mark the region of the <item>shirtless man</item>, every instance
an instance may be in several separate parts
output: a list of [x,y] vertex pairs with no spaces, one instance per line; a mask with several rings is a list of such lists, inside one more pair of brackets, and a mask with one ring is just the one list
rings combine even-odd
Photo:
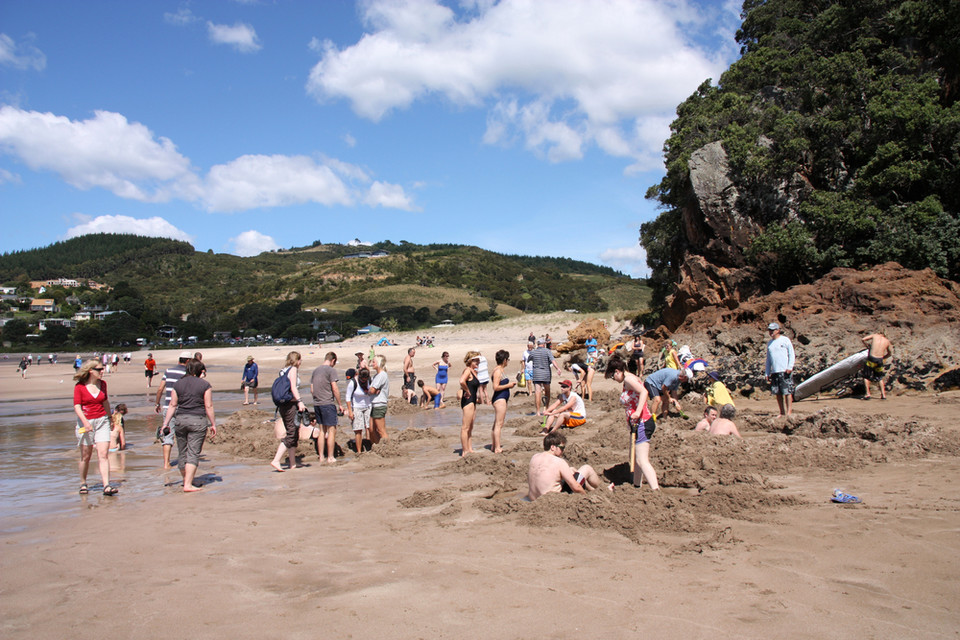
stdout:
[[725,404],[720,412],[720,417],[713,421],[708,431],[711,435],[734,435],[738,438],[741,438],[738,429],[732,419],[736,414],[736,410],[733,404]]
[[404,400],[410,402],[416,396],[415,388],[416,378],[413,358],[416,352],[416,348],[409,348],[402,364],[403,380],[402,392]]
[[419,406],[424,409],[441,409],[447,407],[442,401],[442,396],[438,388],[425,385],[424,380],[418,380],[417,384],[420,388],[422,395],[419,400]]
[[884,365],[884,360],[891,355],[892,349],[890,341],[882,333],[874,333],[862,338],[863,343],[869,347],[868,357],[862,370],[866,389],[865,400],[871,399],[871,381],[878,382],[881,393],[881,399],[886,400]]
[[709,431],[712,424],[717,418],[719,414],[717,408],[713,406],[709,406],[704,409],[704,418],[695,426],[695,431]]
[[[545,436],[543,444],[544,451],[534,455],[531,459],[528,475],[529,494],[528,499],[532,501],[547,493],[558,493],[562,492],[581,493],[599,488],[602,484],[599,476],[590,465],[584,465],[575,471],[563,458],[566,441],[564,434],[554,432]],[[607,488],[613,491],[613,482]]]

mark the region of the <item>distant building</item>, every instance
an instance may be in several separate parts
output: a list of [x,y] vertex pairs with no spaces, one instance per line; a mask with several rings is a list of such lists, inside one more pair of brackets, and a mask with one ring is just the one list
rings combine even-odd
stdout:
[[390,255],[390,253],[383,250],[379,250],[374,252],[361,252],[349,254],[343,256],[344,259],[359,258],[375,258],[386,257]]
[[358,239],[355,239],[347,242],[347,246],[372,246],[373,243],[369,242],[365,242]]
[[77,323],[75,320],[63,318],[47,318],[38,322],[38,330],[42,332],[46,330],[48,326],[59,325],[64,326],[71,329],[76,327]]
[[357,330],[357,335],[364,335],[370,333],[380,332],[381,328],[378,326],[370,324]]
[[30,301],[30,311],[56,312],[58,309],[53,299],[37,298]]

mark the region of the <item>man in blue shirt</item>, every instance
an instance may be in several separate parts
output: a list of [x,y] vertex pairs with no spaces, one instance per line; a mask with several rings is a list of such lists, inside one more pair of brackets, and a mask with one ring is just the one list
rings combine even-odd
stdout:
[[765,366],[765,374],[767,382],[771,384],[771,392],[776,394],[781,417],[791,415],[794,387],[792,377],[792,372],[795,362],[795,353],[790,339],[781,334],[779,323],[773,322],[768,325],[768,331],[771,337],[767,345],[767,350]]
[[[688,374],[686,369],[677,369],[666,367],[647,376],[643,383],[648,392],[651,403],[650,410],[655,415],[659,415],[661,408],[666,412],[669,407],[669,402],[673,403],[678,412],[682,412],[678,401],[671,397],[671,393],[678,390],[680,383],[688,381]],[[665,395],[666,401],[662,401]]]

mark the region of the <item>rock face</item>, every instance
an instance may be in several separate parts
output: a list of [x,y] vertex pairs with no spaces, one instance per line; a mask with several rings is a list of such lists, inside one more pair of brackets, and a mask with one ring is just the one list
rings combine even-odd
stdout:
[[[863,349],[862,336],[876,332],[884,333],[893,343],[893,359],[888,369],[901,387],[926,390],[942,373],[960,367],[960,284],[939,278],[932,270],[912,271],[892,262],[865,271],[835,269],[817,282],[739,302],[734,308],[726,304],[705,306],[687,316],[672,337],[678,342],[689,343],[695,355],[703,357],[728,376],[728,386],[765,388],[763,370],[767,337],[765,325],[773,321],[780,323],[784,332],[793,342],[797,357],[795,381],[800,381],[847,356]],[[936,386],[949,387],[953,380],[947,375]]]
[[689,315],[705,307],[720,307],[733,310],[760,290],[751,268],[727,268],[707,261],[703,256],[688,254],[680,269],[680,282],[676,291],[667,298],[667,305],[663,313],[663,323],[672,330],[677,329]]
[[584,348],[584,343],[591,335],[598,341],[598,345],[602,348],[608,345],[610,338],[610,333],[602,321],[594,318],[584,321],[568,332],[568,340],[556,346],[555,351],[557,355],[570,352]]

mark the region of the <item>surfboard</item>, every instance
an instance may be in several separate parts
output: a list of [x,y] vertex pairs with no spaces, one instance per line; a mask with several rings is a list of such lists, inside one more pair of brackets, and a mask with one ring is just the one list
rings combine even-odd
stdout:
[[863,350],[823,370],[804,381],[796,387],[794,394],[794,401],[801,400],[819,392],[824,388],[844,378],[857,374],[862,368],[868,354],[868,350]]

